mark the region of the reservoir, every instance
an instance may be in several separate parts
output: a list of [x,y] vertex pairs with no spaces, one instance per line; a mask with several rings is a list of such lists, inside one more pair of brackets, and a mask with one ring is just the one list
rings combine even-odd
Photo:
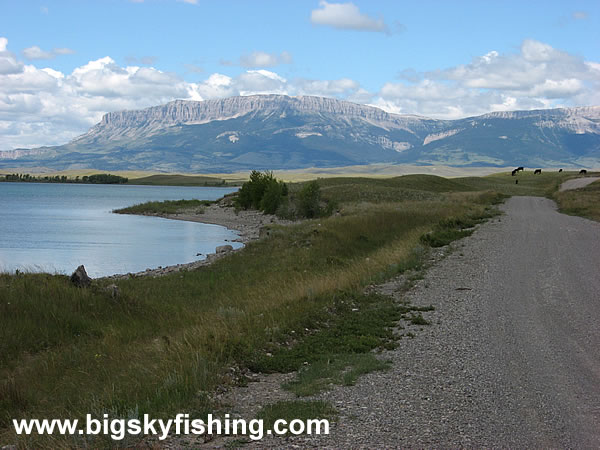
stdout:
[[240,243],[226,242],[238,238],[236,233],[221,226],[142,216],[113,214],[112,210],[149,201],[192,199],[215,200],[238,189],[232,188],[114,185],[45,183],[0,183],[0,272],[26,271],[70,274],[82,263],[92,278],[119,273],[139,272],[149,268],[192,262],[204,258],[196,254],[214,253],[216,246],[228,243],[239,249]]

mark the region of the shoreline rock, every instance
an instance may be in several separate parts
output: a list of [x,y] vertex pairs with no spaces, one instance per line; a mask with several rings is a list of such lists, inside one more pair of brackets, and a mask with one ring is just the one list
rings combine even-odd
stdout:
[[92,282],[92,280],[88,275],[85,269],[84,265],[80,265],[73,273],[70,278],[71,283],[80,288],[86,288],[90,286]]

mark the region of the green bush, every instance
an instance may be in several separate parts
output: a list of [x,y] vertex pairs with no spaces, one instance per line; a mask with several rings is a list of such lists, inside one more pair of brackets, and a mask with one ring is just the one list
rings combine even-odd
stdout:
[[[272,172],[267,172],[252,171],[249,180],[243,184],[238,193],[235,203],[236,207],[244,209],[254,209],[262,211],[267,214],[275,214],[279,217],[287,219],[306,218],[312,218],[330,215],[335,207],[335,202],[322,201],[320,187],[317,181],[311,181],[302,185],[299,191],[293,188],[292,193],[288,196],[288,186],[282,181],[275,178]],[[322,203],[327,206],[322,207]]]
[[272,179],[268,183],[263,196],[261,200],[260,207],[261,210],[268,214],[274,214],[278,210],[279,206],[282,202],[283,198],[287,195],[287,186],[283,182]]
[[236,203],[240,207],[244,209],[252,208],[263,211],[269,214],[274,214],[281,203],[283,198],[287,196],[288,192],[287,186],[282,181],[278,180],[274,177],[272,172],[266,172],[252,171],[250,177],[249,181],[244,183],[239,191]]
[[311,181],[304,185],[298,194],[298,208],[301,216],[309,218],[318,217],[321,213],[320,203],[321,197],[321,193],[319,185],[316,181]]

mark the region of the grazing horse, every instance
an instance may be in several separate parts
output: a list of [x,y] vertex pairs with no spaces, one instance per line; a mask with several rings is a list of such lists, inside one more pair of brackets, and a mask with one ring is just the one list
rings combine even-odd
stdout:
[[583,174],[583,175],[587,174],[587,170],[585,169],[581,169],[583,170],[580,170],[579,174]]
[[562,167],[561,170],[560,168],[558,172],[561,173],[563,171]]
[[542,170],[543,169],[537,169],[534,171],[534,175],[537,174],[541,174]]

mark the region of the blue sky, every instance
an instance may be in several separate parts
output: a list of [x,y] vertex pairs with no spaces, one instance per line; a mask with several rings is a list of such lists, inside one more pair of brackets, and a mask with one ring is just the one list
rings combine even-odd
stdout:
[[82,133],[109,111],[142,108],[180,98],[197,100],[261,93],[329,96],[381,107],[389,112],[423,115],[436,118],[459,118],[492,111],[600,104],[600,1],[363,1],[343,2],[311,0],[266,1],[86,0],[0,0],[0,150],[63,143]]

